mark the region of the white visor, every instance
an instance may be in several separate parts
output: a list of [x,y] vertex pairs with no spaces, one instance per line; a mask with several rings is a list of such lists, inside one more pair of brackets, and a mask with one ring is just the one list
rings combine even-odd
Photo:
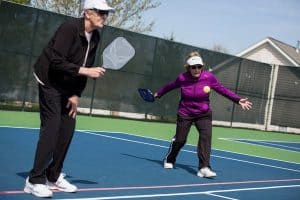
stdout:
[[107,3],[106,0],[85,0],[85,2],[83,8],[84,10],[91,9],[103,10],[104,11],[114,12],[114,8],[110,7]]
[[195,65],[204,65],[203,62],[202,58],[198,56],[194,56],[190,58],[186,61],[186,64],[190,66]]

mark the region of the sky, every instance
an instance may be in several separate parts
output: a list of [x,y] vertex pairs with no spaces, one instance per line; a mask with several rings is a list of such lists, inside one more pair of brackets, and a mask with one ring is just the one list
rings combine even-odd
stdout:
[[145,23],[156,22],[151,32],[146,34],[161,38],[169,38],[173,32],[176,42],[187,44],[198,47],[208,49],[212,49],[214,45],[220,45],[226,49],[228,53],[234,55],[259,42],[267,37],[271,37],[278,40],[295,47],[300,39],[300,0],[155,0],[161,3],[159,7],[146,11],[143,15],[143,19]]

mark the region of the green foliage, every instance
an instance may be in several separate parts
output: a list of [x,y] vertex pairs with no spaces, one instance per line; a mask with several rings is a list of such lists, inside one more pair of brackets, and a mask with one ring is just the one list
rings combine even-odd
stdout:
[[144,33],[149,32],[151,31],[154,24],[154,21],[150,22],[149,24],[145,24],[142,20],[142,13],[143,13],[148,10],[153,9],[159,6],[160,4],[159,2],[151,0],[122,0],[124,1],[118,0],[108,0],[107,2],[114,7],[116,12],[113,15],[112,14],[108,20],[108,24],[112,26],[127,29],[136,32]]
[[[109,16],[107,24],[114,27],[126,29],[131,31],[143,33],[150,32],[154,24],[154,21],[148,23],[144,23],[142,19],[142,13],[154,8],[159,7],[160,3],[154,0],[107,0],[108,4],[115,8],[115,13]],[[81,16],[82,7],[85,0],[50,0],[52,1],[46,0],[31,0],[31,5],[34,7],[55,12],[66,15],[77,17]]]
[[76,16],[76,17],[80,15],[80,9],[81,1],[84,1],[82,0],[50,0],[52,1],[46,0],[31,0],[31,2],[32,6],[46,10],[62,14],[72,16]]
[[25,5],[29,5],[31,1],[32,0],[8,0],[8,1],[16,3]]
[[228,55],[229,52],[225,47],[220,44],[215,44],[212,48],[212,50],[218,52],[223,53],[227,53]]

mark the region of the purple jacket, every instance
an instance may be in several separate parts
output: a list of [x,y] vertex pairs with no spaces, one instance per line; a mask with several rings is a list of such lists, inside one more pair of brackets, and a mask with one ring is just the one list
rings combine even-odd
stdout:
[[209,93],[205,93],[203,89],[205,86],[209,86],[212,89],[236,103],[238,103],[241,98],[236,94],[222,85],[212,73],[207,71],[202,71],[202,72],[199,78],[194,78],[190,72],[181,73],[175,80],[170,82],[158,90],[157,94],[159,98],[170,91],[177,88],[181,88],[181,98],[179,103],[178,112],[179,116],[187,116],[192,117],[201,115],[206,113],[211,110],[210,106]]

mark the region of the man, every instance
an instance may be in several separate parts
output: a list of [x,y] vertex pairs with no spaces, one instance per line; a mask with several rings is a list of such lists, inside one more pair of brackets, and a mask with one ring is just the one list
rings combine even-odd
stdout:
[[58,29],[44,50],[34,66],[34,75],[39,84],[39,98],[41,123],[39,140],[36,149],[33,167],[26,181],[24,191],[39,197],[51,197],[53,194],[51,189],[57,189],[66,192],[77,192],[77,187],[66,180],[64,174],[61,173],[64,161],[75,130],[75,121],[79,99],[86,85],[87,77],[96,78],[103,76],[106,70],[101,67],[91,67],[94,63],[96,52],[100,38],[99,32],[96,30],[103,27],[109,13],[114,10],[112,7],[108,6],[105,0],[86,0],[84,6],[83,17],[63,23]]

